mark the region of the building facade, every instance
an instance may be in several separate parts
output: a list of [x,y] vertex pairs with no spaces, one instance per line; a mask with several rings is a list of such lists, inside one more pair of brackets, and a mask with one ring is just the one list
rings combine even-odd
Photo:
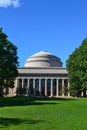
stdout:
[[62,64],[61,59],[50,53],[45,51],[41,51],[29,57],[26,61],[24,67],[22,67],[18,68],[18,72],[19,74],[15,81],[15,86],[11,91],[11,93],[14,97],[15,95],[22,96],[39,97],[53,97],[66,96],[70,96],[69,90],[68,73],[66,69],[62,67],[63,63]]

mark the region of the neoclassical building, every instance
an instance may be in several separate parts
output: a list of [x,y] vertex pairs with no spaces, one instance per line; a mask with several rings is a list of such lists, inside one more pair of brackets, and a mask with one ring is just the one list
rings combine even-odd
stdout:
[[25,63],[24,67],[22,67],[18,68],[18,72],[19,74],[15,81],[15,87],[11,92],[13,96],[15,95],[22,96],[39,97],[53,97],[66,96],[70,96],[69,90],[68,73],[66,69],[62,67],[63,63],[62,63],[61,59],[50,53],[45,51],[41,51],[29,57],[25,62]]

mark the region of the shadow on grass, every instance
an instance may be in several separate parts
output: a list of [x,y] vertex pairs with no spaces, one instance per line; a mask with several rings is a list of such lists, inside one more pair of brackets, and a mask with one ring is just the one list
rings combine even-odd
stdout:
[[8,97],[10,98],[7,97],[3,98],[5,97],[1,98],[0,99],[0,107],[13,106],[20,106],[35,105],[41,105],[50,104],[48,105],[56,104],[60,104],[60,102],[58,102],[59,100],[64,101],[64,100],[71,101],[69,100],[73,101],[71,100],[77,100],[73,98],[36,98],[22,97]]
[[[52,102],[47,101],[49,102],[45,101],[45,99],[41,99],[43,100],[34,98],[24,97],[13,97],[5,98],[7,97],[3,98],[5,97],[1,98],[0,99],[0,107],[5,107],[10,106],[8,107],[13,106],[21,106],[34,105],[42,105],[49,104],[50,105],[55,104],[59,104],[57,103],[52,101]],[[46,100],[47,100],[47,99],[46,98]]]
[[44,101],[42,100],[55,101],[60,101],[58,100],[64,101],[64,100],[68,101],[72,101],[78,99],[76,98],[72,97],[74,98],[70,97],[71,98],[67,97],[56,97],[58,98],[54,97],[50,97],[52,98],[48,97],[46,98],[35,98],[39,100],[40,100]]
[[44,122],[44,120],[32,120],[28,119],[26,120],[18,118],[10,118],[0,117],[0,128],[4,128],[9,126],[23,124],[34,124]]

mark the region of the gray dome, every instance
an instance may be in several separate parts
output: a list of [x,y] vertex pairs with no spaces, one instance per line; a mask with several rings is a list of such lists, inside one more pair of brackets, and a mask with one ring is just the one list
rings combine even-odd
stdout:
[[61,58],[59,58],[52,54],[48,52],[45,51],[41,51],[29,57],[26,61],[24,67],[62,67],[62,63],[60,59]]

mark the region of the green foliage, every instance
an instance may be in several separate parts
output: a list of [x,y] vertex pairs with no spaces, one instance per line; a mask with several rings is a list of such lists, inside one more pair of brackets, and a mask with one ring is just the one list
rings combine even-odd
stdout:
[[80,96],[82,91],[84,92],[84,96],[86,96],[87,82],[87,39],[85,39],[79,47],[75,49],[75,51],[71,54],[66,62],[66,64],[68,72],[70,84],[70,88],[72,92],[73,91],[77,93],[75,94],[78,96]]
[[14,44],[9,41],[7,35],[3,32],[1,28],[0,29],[0,96],[2,93],[4,88],[11,87],[9,88],[14,87],[14,82],[15,78],[18,74],[17,68],[18,66],[18,59],[17,52],[17,48]]

